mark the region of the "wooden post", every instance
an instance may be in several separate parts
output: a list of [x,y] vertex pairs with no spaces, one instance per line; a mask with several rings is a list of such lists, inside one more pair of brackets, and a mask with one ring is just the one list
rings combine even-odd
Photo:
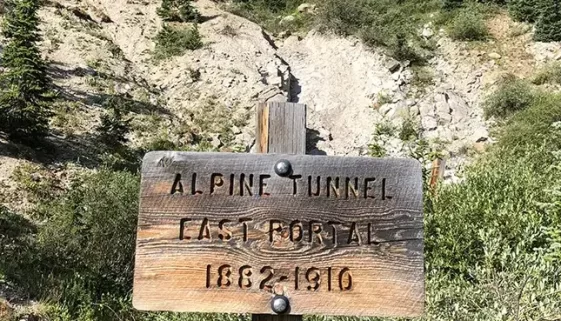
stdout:
[[430,181],[429,185],[431,189],[435,189],[439,181],[444,177],[445,165],[445,160],[438,158],[433,161],[433,162],[431,170],[431,174]]
[[[259,103],[257,110],[256,137],[257,153],[305,154],[306,150],[306,105],[291,103],[269,102],[271,103]],[[302,315],[281,315],[259,314],[252,314],[252,321],[302,321]]]

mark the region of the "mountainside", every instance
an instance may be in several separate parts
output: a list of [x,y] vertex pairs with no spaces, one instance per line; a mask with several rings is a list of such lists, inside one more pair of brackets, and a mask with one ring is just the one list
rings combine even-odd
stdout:
[[[308,153],[314,155],[415,157],[429,170],[434,159],[446,159],[443,192],[427,191],[426,202],[428,265],[439,272],[428,273],[428,285],[442,284],[442,291],[431,292],[430,311],[438,310],[441,304],[456,310],[429,320],[460,320],[469,309],[446,302],[448,296],[465,301],[459,283],[474,292],[505,286],[509,292],[497,294],[499,305],[508,302],[509,320],[515,320],[513,293],[525,292],[519,266],[504,278],[498,265],[513,266],[519,252],[536,254],[523,256],[529,266],[538,261],[549,270],[535,273],[548,282],[528,281],[528,287],[545,291],[527,315],[559,307],[551,303],[559,297],[559,286],[552,286],[561,273],[554,263],[558,256],[544,256],[560,239],[555,228],[559,214],[557,167],[543,165],[558,164],[556,144],[561,77],[561,42],[534,42],[534,24],[514,21],[504,7],[481,10],[485,37],[463,41],[453,35],[454,24],[435,13],[426,13],[427,21],[414,29],[415,40],[422,43],[423,58],[396,56],[389,45],[368,43],[368,37],[386,38],[381,30],[340,33],[314,21],[323,15],[320,2],[298,4],[297,9],[273,11],[274,29],[264,20],[249,21],[240,8],[249,1],[193,1],[201,16],[197,23],[165,22],[159,14],[160,0],[45,0],[40,10],[41,50],[54,84],[55,99],[48,135],[35,146],[16,141],[0,131],[0,224],[21,227],[12,242],[11,229],[0,226],[0,253],[5,239],[9,253],[24,253],[17,246],[32,248],[30,239],[43,241],[38,250],[21,259],[44,275],[61,275],[60,280],[72,280],[74,288],[93,288],[104,282],[83,277],[92,271],[108,278],[118,275],[108,306],[124,305],[122,320],[135,319],[128,306],[130,263],[125,257],[94,265],[107,247],[119,245],[132,252],[137,185],[139,159],[147,150],[175,150],[253,152],[255,143],[255,106],[262,101],[298,102],[308,105]],[[32,295],[35,279],[20,281],[20,266],[0,266],[0,321],[5,309],[15,309],[18,315],[39,314],[43,292]],[[123,224],[131,245],[111,233],[107,240],[96,229],[120,230]],[[71,315],[85,295],[53,313]],[[59,261],[81,269],[42,267],[42,262]],[[72,286],[67,286],[47,297],[74,297]],[[465,264],[456,262],[473,249],[475,259]],[[97,211],[105,213],[109,226],[98,225]],[[95,254],[72,257],[86,247]],[[528,186],[518,188],[517,177],[523,177]],[[538,233],[524,244],[524,233]],[[141,320],[163,320],[156,313]],[[0,39],[0,58],[8,40]],[[111,222],[113,211],[126,214]],[[397,35],[397,48],[407,49]],[[493,249],[495,237],[505,242]],[[20,283],[9,278],[14,270]],[[189,43],[193,48],[182,48],[178,43]],[[96,191],[107,186],[118,191]],[[80,259],[96,266],[78,265]],[[175,39],[171,30],[182,30]],[[104,306],[101,299],[90,304]],[[499,320],[485,316],[476,320]],[[472,163],[475,169],[463,172]],[[457,246],[455,239],[468,245]],[[129,272],[121,278],[120,269]],[[105,320],[102,316],[86,320]]]

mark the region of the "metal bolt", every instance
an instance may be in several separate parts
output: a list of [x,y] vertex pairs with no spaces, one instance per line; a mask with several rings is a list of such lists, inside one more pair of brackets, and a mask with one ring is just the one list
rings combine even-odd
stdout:
[[277,314],[283,314],[289,311],[289,299],[282,295],[277,295],[272,299],[271,306],[272,310]]
[[291,174],[292,170],[291,163],[287,160],[283,159],[281,160],[280,160],[275,164],[274,169],[275,173],[280,176],[287,176]]

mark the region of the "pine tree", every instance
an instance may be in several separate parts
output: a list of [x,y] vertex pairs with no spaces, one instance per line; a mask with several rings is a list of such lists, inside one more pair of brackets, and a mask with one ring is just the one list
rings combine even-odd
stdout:
[[537,11],[536,0],[510,0],[508,3],[508,9],[511,16],[515,19],[519,21],[530,22],[534,22],[537,18]]
[[30,141],[46,134],[48,129],[49,103],[53,97],[50,91],[51,81],[47,74],[46,65],[42,58],[37,43],[42,40],[38,32],[39,19],[37,13],[40,6],[39,0],[7,0],[6,5],[7,11],[2,28],[2,33],[9,42],[4,49],[0,62],[3,72],[0,76],[0,130],[5,131],[11,138]]
[[538,9],[539,13],[535,27],[536,29],[534,36],[536,41],[542,41],[546,42],[551,41],[561,41],[561,0],[538,0],[539,5]]
[[157,11],[158,15],[165,21],[184,22],[196,22],[200,18],[200,14],[196,8],[191,4],[192,0],[163,0],[161,7]]

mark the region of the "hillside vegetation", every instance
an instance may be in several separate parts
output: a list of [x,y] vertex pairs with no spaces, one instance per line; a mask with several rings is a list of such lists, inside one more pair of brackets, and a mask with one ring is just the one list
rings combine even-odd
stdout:
[[[425,189],[426,314],[417,320],[464,320],[468,321],[521,320],[561,320],[561,94],[555,90],[561,82],[560,67],[556,65],[537,72],[530,80],[509,75],[502,78],[482,103],[486,116],[495,121],[496,143],[463,170],[460,182]],[[164,139],[132,147],[128,134],[134,130],[130,116],[138,105],[125,95],[116,94],[100,101],[103,111],[92,127],[91,140],[96,142],[98,162],[89,168],[76,164],[63,164],[65,183],[38,162],[17,168],[12,176],[19,189],[14,197],[1,194],[0,218],[0,294],[8,293],[16,303],[36,302],[12,310],[0,297],[0,320],[100,321],[119,320],[151,321],[230,320],[250,320],[248,315],[185,314],[135,311],[131,304],[133,264],[139,189],[139,159],[144,152],[159,149],[194,150],[218,150],[204,134],[208,124],[193,129],[193,139],[188,143],[180,144]],[[313,20],[303,18],[297,9],[303,0],[236,0],[221,4],[229,10],[259,23],[272,32],[306,30],[313,28],[343,36],[355,35],[370,47],[382,47],[389,55],[421,67],[434,55],[434,42],[419,34],[419,29],[428,23],[441,26],[449,36],[460,41],[483,41],[489,37],[484,20],[498,11],[507,10],[515,19],[535,23],[534,39],[542,41],[561,41],[561,0],[513,0],[506,4],[501,1],[327,0],[315,3],[317,14]],[[8,0],[4,9],[2,31],[5,41],[0,59],[0,119],[1,145],[22,147],[28,145],[38,153],[60,152],[48,137],[54,136],[53,113],[59,105],[68,103],[66,96],[55,94],[51,77],[37,47],[41,39],[37,12],[42,2],[35,0]],[[202,18],[189,0],[164,0],[157,12],[165,24],[155,39],[155,63],[203,46],[205,41],[197,30]],[[428,147],[411,122],[399,135],[413,144],[411,155],[427,165],[439,154]],[[225,119],[221,126],[231,128],[236,120],[231,114],[200,111],[210,117]],[[26,211],[9,205],[16,198],[24,198],[31,204]],[[288,14],[295,17],[288,28],[280,22]],[[307,320],[332,320],[325,317],[305,316]],[[391,132],[393,128],[378,126],[381,132]],[[200,77],[196,70],[189,70],[193,79]],[[222,140],[231,143],[228,130]]]

